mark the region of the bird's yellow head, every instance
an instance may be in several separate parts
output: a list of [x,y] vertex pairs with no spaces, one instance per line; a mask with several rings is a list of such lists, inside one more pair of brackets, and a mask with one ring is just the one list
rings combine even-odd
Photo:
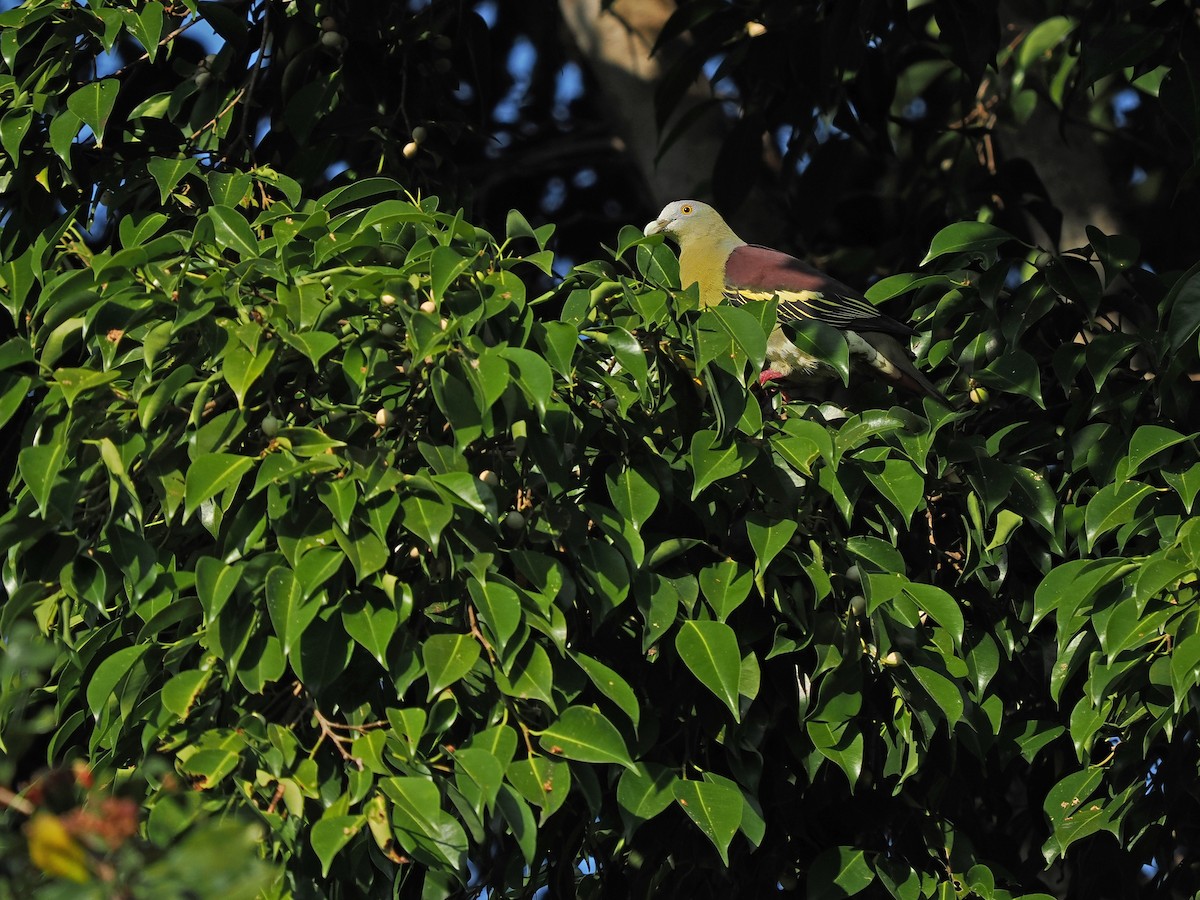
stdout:
[[728,227],[714,208],[704,203],[693,200],[679,200],[668,204],[662,211],[657,219],[645,226],[644,235],[664,234],[679,241],[682,237],[723,229],[728,231]]
[[731,251],[743,242],[725,222],[720,213],[707,204],[696,200],[675,200],[663,207],[658,217],[643,230],[643,234],[664,234],[676,242],[680,247],[710,245],[714,250]]

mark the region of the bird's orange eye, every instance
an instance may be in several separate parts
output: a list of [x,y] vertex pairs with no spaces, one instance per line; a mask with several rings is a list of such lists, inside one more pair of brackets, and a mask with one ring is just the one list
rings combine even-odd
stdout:
[[681,213],[685,215],[691,214],[693,211],[693,207],[689,204],[684,204],[680,209]]

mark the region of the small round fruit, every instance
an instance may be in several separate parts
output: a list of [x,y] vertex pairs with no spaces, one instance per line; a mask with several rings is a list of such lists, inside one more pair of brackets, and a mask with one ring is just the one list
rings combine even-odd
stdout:
[[857,564],[853,564],[845,571],[845,576],[847,580],[857,584],[861,583],[862,579],[861,572]]
[[499,487],[500,481],[496,473],[490,470],[484,470],[479,473],[479,479],[493,488]]
[[452,48],[452,40],[447,36],[443,34],[438,34],[432,38],[432,43],[434,48],[444,53]]
[[321,34],[320,42],[323,46],[331,50],[340,51],[344,49],[348,42],[346,38],[337,31],[326,31]]
[[323,32],[336,32],[338,28],[338,21],[332,16],[326,16],[321,19],[320,27]]
[[447,74],[452,70],[453,65],[449,59],[441,56],[434,61],[433,66],[435,71],[440,74]]
[[886,667],[897,667],[903,664],[903,656],[899,651],[893,650],[883,657],[881,664]]
[[385,322],[380,325],[380,333],[385,337],[394,337],[398,331],[398,326],[392,322]]
[[850,598],[849,607],[851,614],[857,618],[863,616],[866,611],[866,601],[864,596],[859,593]]
[[619,402],[614,398],[609,398],[603,401],[602,406],[606,411],[616,411],[619,407]]
[[415,560],[419,559],[421,555],[421,551],[417,546],[413,546],[409,551],[408,555],[411,559]]
[[435,313],[437,309],[436,303],[432,300],[425,300],[419,307],[420,311],[429,314]]
[[971,402],[977,405],[983,405],[987,403],[989,399],[989,393],[986,388],[980,386],[971,389],[969,396]]
[[394,305],[397,301],[396,295],[389,293],[385,293],[380,296],[380,301],[383,305],[388,306]]
[[278,433],[281,422],[274,416],[269,414],[262,420],[261,429],[264,435],[269,438],[273,437]]
[[417,142],[413,141],[409,141],[402,149],[402,154],[407,159],[413,159],[417,154],[419,150],[419,146]]
[[414,127],[411,134],[412,141],[418,144],[424,143],[427,139],[428,135],[427,129],[423,126],[417,125],[419,126]]
[[522,529],[525,525],[525,518],[519,511],[513,510],[508,512],[503,521],[506,528],[510,530],[515,531]]
[[385,427],[391,424],[394,419],[393,413],[389,410],[382,408],[380,408],[375,415],[376,424],[381,428]]

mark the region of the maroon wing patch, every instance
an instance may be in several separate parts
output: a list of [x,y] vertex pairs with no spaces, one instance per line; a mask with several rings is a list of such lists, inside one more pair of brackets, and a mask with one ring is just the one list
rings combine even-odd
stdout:
[[797,324],[805,320],[815,319],[842,330],[873,331],[908,337],[914,332],[911,328],[883,314],[855,290],[794,257],[760,245],[742,245],[730,254],[725,267],[726,297],[735,305],[779,297],[777,317],[781,323]]

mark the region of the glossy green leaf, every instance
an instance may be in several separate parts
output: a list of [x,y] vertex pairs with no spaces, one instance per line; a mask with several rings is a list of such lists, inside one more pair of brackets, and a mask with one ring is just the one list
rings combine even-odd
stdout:
[[327,877],[334,857],[356,836],[366,822],[362,815],[335,815],[325,816],[313,824],[310,836],[310,842],[321,864],[322,877]]
[[842,846],[829,848],[819,855],[808,872],[806,884],[807,889],[806,896],[812,900],[835,900],[860,895],[873,881],[875,876],[863,850]]
[[656,764],[639,762],[634,767],[623,771],[618,784],[616,796],[625,825],[626,833],[630,834],[646,821],[652,819],[668,807],[675,799],[673,786],[677,779],[669,768]]
[[106,78],[82,86],[67,97],[67,108],[84,122],[96,136],[97,146],[101,145],[105,127],[114,107],[120,88],[118,80],[114,78]]
[[1132,481],[1104,486],[1087,504],[1084,518],[1086,547],[1090,550],[1098,539],[1114,529],[1132,520],[1142,502],[1156,490],[1152,486]]
[[723,702],[737,720],[740,716],[738,702],[738,689],[741,666],[741,658],[735,633],[729,626],[719,622],[689,620],[682,623],[675,640],[676,648],[683,662],[697,679]]
[[428,697],[432,698],[442,690],[465,676],[474,666],[480,655],[480,646],[471,636],[463,634],[436,634],[426,639],[421,650],[421,655],[429,681]]
[[966,221],[952,224],[941,229],[932,240],[927,254],[920,264],[924,266],[936,259],[950,253],[971,253],[987,259],[1002,245],[1015,239],[1009,234],[996,226],[981,222]]
[[600,661],[581,653],[576,653],[571,656],[599,691],[615,703],[629,718],[636,730],[640,720],[640,705],[636,695],[628,683],[614,670]]
[[699,572],[699,583],[704,596],[716,615],[719,621],[723,621],[739,606],[746,600],[753,585],[753,576],[749,568],[732,560],[725,560],[707,566]]
[[203,454],[195,459],[188,468],[185,477],[185,509],[188,514],[194,511],[199,505],[221,493],[235,488],[254,464],[255,459],[230,453],[218,452]]
[[360,596],[343,602],[341,609],[341,620],[347,634],[371,653],[381,665],[385,665],[387,649],[396,632],[400,619],[399,614],[393,605],[381,598],[377,600],[366,596]]
[[728,865],[728,847],[742,822],[743,802],[740,791],[725,784],[680,779],[673,782],[672,789],[675,799],[687,815],[713,843],[721,857],[722,861]]
[[149,648],[145,645],[135,645],[118,650],[105,658],[96,669],[87,684],[86,694],[88,707],[93,717],[99,719],[101,713],[114,696],[119,683],[141,659]]
[[581,762],[618,764],[632,770],[633,764],[624,740],[618,730],[595,708],[580,706],[570,706],[562,711],[558,719],[547,728],[536,733],[543,750],[552,755]]
[[291,569],[285,566],[276,566],[268,572],[265,581],[267,610],[275,632],[281,643],[284,654],[290,655],[306,629],[314,621],[322,606],[321,598],[306,598],[303,586]]
[[753,460],[757,454],[753,447],[734,440],[723,441],[715,431],[699,431],[692,438],[690,453],[695,477],[691,496],[694,500],[705,488],[719,480],[735,475],[745,469]]

